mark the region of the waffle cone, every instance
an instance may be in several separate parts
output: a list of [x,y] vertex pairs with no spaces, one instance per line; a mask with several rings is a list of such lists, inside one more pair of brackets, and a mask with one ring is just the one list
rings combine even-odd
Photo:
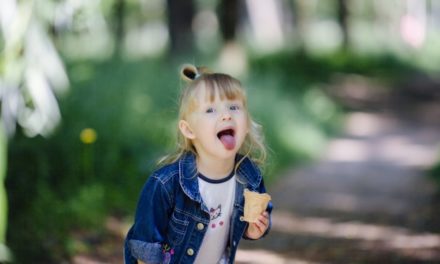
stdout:
[[270,200],[271,200],[271,196],[269,194],[265,193],[262,194],[257,192],[253,192],[246,189],[244,191],[245,204],[244,209],[244,216],[243,220],[252,223],[256,222],[258,218],[266,209]]

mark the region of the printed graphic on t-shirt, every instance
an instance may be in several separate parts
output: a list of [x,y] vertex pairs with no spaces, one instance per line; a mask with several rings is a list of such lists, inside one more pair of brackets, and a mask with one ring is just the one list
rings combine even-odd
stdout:
[[215,208],[211,208],[210,211],[210,220],[214,220],[218,218],[219,216],[220,218],[221,212],[221,205],[220,203],[216,209]]
[[211,207],[210,212],[211,228],[216,228],[218,226],[223,226],[224,224],[224,222],[223,221],[215,222],[213,221],[217,219],[221,216],[221,204],[219,204],[217,208],[212,208]]

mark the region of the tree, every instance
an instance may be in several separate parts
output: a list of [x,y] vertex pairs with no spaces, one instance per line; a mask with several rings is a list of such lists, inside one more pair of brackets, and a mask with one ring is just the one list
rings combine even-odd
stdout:
[[49,135],[61,118],[54,92],[62,92],[67,89],[68,81],[63,65],[56,50],[53,45],[48,33],[51,27],[46,16],[49,12],[43,12],[51,9],[50,3],[38,2],[38,5],[33,1],[1,0],[0,5],[0,18],[3,50],[0,59],[0,98],[1,102],[0,135],[0,262],[6,261],[9,257],[6,246],[7,207],[6,194],[4,183],[6,175],[7,161],[6,157],[7,149],[7,135],[11,137],[14,133],[16,124],[21,126],[25,134],[29,136],[42,135]]
[[223,0],[225,1],[220,1],[219,6],[218,14],[220,22],[220,26],[222,35],[224,41],[227,42],[231,41],[235,39],[236,31],[238,22],[239,6],[239,0]]
[[115,47],[114,54],[115,56],[119,56],[121,52],[123,42],[125,33],[124,24],[125,7],[126,5],[124,0],[116,0],[116,1],[114,9],[115,31]]
[[172,54],[181,54],[185,52],[191,51],[193,47],[193,41],[192,22],[194,15],[195,10],[193,0],[167,0],[168,18],[168,22],[170,38],[170,46]]
[[343,37],[343,48],[346,49],[348,48],[350,43],[349,30],[349,24],[348,20],[349,14],[348,4],[348,0],[337,0],[337,7],[338,21],[342,31]]

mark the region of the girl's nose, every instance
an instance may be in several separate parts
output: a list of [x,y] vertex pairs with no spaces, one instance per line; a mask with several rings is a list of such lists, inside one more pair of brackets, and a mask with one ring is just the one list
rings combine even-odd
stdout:
[[231,114],[227,111],[225,111],[222,116],[222,120],[224,121],[228,121],[232,119]]

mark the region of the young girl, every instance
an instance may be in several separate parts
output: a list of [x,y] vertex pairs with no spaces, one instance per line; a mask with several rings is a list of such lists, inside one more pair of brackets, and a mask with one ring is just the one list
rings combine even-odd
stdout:
[[134,224],[127,234],[124,253],[125,263],[233,263],[240,238],[259,239],[269,231],[272,204],[260,215],[257,222],[249,224],[243,220],[244,189],[264,193],[265,189],[261,173],[256,164],[260,164],[264,161],[266,153],[258,125],[252,120],[247,110],[245,93],[239,81],[225,74],[211,73],[204,68],[199,68],[189,65],[182,68],[181,77],[189,83],[181,96],[179,117],[178,150],[175,154],[166,158],[166,164],[151,175],[144,186],[138,204]]

